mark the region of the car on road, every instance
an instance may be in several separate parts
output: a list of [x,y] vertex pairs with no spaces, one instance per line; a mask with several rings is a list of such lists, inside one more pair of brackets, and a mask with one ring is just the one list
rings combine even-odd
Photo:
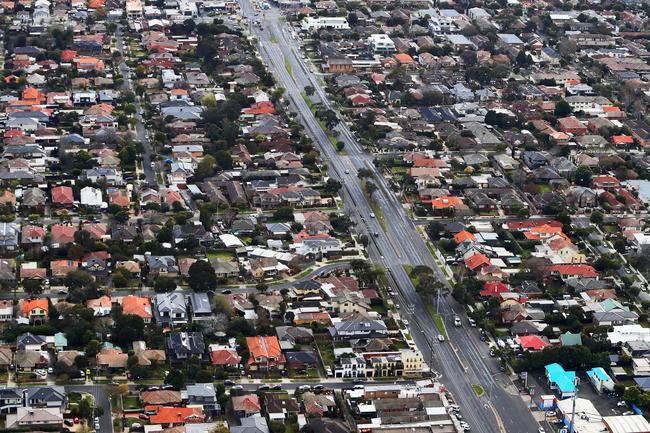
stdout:
[[466,422],[463,421],[459,423],[460,427],[465,431],[467,431],[471,430],[470,425]]
[[376,217],[374,212],[371,212],[370,215],[371,218],[375,218]]
[[468,322],[471,327],[476,327],[476,321],[474,319],[470,318],[468,318]]
[[74,426],[74,424],[73,420],[69,419],[66,419],[63,421],[64,425],[69,426]]
[[405,326],[409,326],[409,321],[407,319],[403,319],[402,321]]
[[617,406],[620,407],[627,407],[627,403],[624,401],[619,401],[618,403],[617,401]]
[[270,388],[270,386],[265,384],[258,386],[257,390],[259,391],[260,390],[269,390]]
[[345,175],[346,174],[349,174],[349,170],[345,169],[347,170],[344,170]]
[[277,384],[273,386],[270,388],[273,390],[282,390],[282,386],[281,384]]
[[538,433],[545,433],[545,429],[544,428],[540,426],[538,429]]
[[138,418],[142,420],[146,420],[148,421],[150,417],[148,417],[150,416],[144,413],[142,413],[138,415]]
[[226,289],[221,291],[221,294],[226,295],[231,294],[232,292],[232,290],[228,289]]
[[461,320],[459,316],[454,316],[454,324],[457,328],[458,327],[462,326],[462,324]]
[[234,386],[235,384],[235,382],[231,380],[227,380],[229,379],[225,380],[224,381],[224,386],[229,387]]
[[235,391],[239,391],[243,390],[243,386],[239,385],[234,385],[236,386],[232,386],[231,390]]
[[99,430],[100,428],[100,422],[99,417],[95,417],[94,420],[94,426],[95,430]]
[[300,385],[297,389],[297,390],[302,391],[307,391],[311,389],[311,386],[309,385]]
[[444,342],[445,341],[445,337],[441,334],[438,334],[437,337],[440,342]]
[[320,384],[318,385],[316,385],[312,388],[315,390],[323,390],[324,388],[324,386]]

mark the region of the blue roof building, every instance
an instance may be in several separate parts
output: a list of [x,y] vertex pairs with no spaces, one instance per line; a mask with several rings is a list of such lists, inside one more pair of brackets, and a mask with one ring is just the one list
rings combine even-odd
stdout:
[[545,371],[549,386],[553,389],[558,389],[561,399],[572,397],[576,391],[576,387],[575,383],[576,375],[575,371],[566,371],[558,362],[545,366]]
[[614,382],[602,367],[596,367],[586,372],[592,384],[598,393],[602,393],[604,391],[613,391],[614,387]]

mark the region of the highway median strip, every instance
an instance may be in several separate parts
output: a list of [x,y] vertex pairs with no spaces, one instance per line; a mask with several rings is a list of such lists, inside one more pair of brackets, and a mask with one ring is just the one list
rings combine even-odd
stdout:
[[293,71],[290,63],[288,58],[285,56],[284,58],[284,62],[285,68],[292,79],[294,79]]
[[373,211],[375,215],[375,216],[378,221],[384,232],[387,232],[387,228],[384,214],[377,202],[376,203],[373,199],[372,203]]
[[485,393],[485,392],[482,386],[477,384],[472,384],[471,386],[475,393],[478,397],[482,397]]
[[443,319],[441,315],[437,313],[435,308],[433,305],[429,305],[427,308],[440,334],[444,336],[447,341],[449,339]]

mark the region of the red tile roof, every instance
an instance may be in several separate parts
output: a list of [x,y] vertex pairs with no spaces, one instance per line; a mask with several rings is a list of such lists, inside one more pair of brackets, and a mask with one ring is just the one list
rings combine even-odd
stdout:
[[71,187],[67,186],[59,186],[52,188],[51,194],[52,198],[52,202],[56,204],[66,205],[70,205],[74,203],[73,191]]
[[541,350],[546,347],[551,345],[547,341],[539,336],[535,335],[531,335],[527,336],[520,336],[518,339],[520,344],[524,349],[531,350]]
[[205,418],[202,407],[159,407],[157,413],[151,416],[149,420],[151,424],[174,424],[197,423],[203,422]]
[[241,358],[235,349],[218,349],[211,352],[210,356],[212,364],[218,366],[228,366],[237,365],[241,362]]
[[592,266],[588,265],[555,265],[548,267],[552,272],[556,272],[563,276],[571,276],[594,277],[598,277],[598,273]]
[[485,265],[490,265],[491,263],[488,257],[481,253],[478,253],[464,260],[468,269],[473,270]]
[[43,299],[24,300],[22,307],[22,312],[24,317],[29,317],[32,311],[37,308],[44,310],[46,316],[48,314],[49,308],[49,304],[48,299],[41,298]]

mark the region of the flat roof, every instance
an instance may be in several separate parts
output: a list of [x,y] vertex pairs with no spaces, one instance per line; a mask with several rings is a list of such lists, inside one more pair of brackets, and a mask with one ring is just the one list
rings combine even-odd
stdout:
[[613,416],[603,417],[603,421],[611,433],[645,433],[650,432],[650,424],[642,415],[628,415],[626,416]]

